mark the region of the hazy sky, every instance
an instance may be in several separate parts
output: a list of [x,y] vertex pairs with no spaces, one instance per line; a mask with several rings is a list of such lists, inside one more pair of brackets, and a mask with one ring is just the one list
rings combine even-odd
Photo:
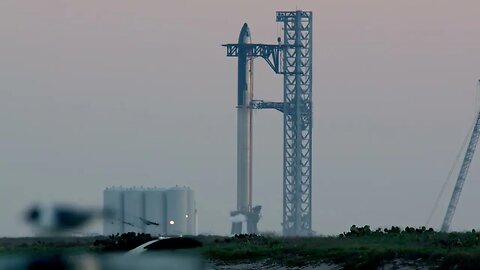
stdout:
[[[279,31],[275,21],[275,11],[299,8],[314,11],[314,73],[313,229],[322,234],[335,234],[348,229],[353,224],[369,224],[373,227],[393,225],[423,225],[460,146],[474,118],[476,81],[480,77],[480,0],[433,0],[389,1],[385,0],[245,1],[207,0],[197,1],[111,0],[53,1],[1,0],[0,8],[0,236],[30,235],[30,230],[20,219],[20,213],[31,203],[37,201],[58,201],[101,206],[103,188],[113,185],[161,186],[188,185],[196,191],[200,232],[224,234],[230,230],[228,216],[236,201],[236,59],[225,57],[225,49],[219,44],[236,41],[242,24],[248,21],[254,42],[275,42]],[[260,231],[280,231],[282,212],[282,115],[274,111],[258,111],[254,119],[254,202],[263,206],[263,217],[259,225]],[[453,223],[453,229],[479,228],[480,158],[475,157]],[[282,80],[260,59],[255,61],[255,98],[281,100]],[[439,226],[453,187],[451,182],[431,225]],[[101,226],[94,226],[91,231],[101,231]]]

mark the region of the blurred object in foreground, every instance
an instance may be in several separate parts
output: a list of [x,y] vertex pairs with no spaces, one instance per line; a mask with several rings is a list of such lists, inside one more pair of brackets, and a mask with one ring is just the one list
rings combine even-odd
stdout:
[[197,248],[202,246],[201,242],[195,239],[187,237],[175,237],[171,238],[161,238],[147,242],[144,244],[128,252],[128,254],[139,254],[147,252],[156,251],[174,250],[189,249]]
[[201,257],[192,255],[184,255],[168,252],[161,253],[157,252],[139,255],[109,254],[95,256],[87,254],[81,255],[64,256],[60,255],[28,256],[13,255],[9,256],[0,256],[0,270],[35,270],[39,269],[62,270],[129,270],[133,269],[138,270],[156,269],[175,270],[198,270],[205,269],[204,261]]
[[26,221],[40,233],[47,234],[53,234],[62,233],[82,228],[96,218],[102,218],[111,214],[107,211],[105,211],[88,208],[84,208],[63,204],[53,204],[49,205],[43,204],[36,204],[27,209],[25,215]]

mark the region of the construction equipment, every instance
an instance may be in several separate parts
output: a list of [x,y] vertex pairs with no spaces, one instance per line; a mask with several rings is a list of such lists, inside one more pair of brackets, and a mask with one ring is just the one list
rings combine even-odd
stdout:
[[444,218],[443,223],[441,229],[442,232],[448,232],[459,200],[461,192],[467,176],[468,172],[476,147],[480,134],[480,110],[477,115],[476,121],[473,128],[467,150],[465,154],[458,178],[449,203],[446,214]]

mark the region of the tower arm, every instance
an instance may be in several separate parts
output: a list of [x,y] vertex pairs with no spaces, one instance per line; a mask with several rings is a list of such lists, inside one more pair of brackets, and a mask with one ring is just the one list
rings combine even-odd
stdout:
[[269,65],[273,70],[277,74],[281,73],[280,65],[279,62],[281,45],[261,44],[225,44],[221,46],[227,47],[227,57],[238,57],[240,49],[245,50],[247,57],[262,57]]
[[284,103],[282,102],[274,102],[259,100],[252,100],[252,103],[251,101],[250,106],[254,109],[275,109],[283,113],[284,111]]

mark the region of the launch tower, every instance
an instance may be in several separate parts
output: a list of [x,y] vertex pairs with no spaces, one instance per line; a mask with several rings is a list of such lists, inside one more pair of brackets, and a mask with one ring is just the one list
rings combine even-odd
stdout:
[[277,12],[277,22],[283,23],[283,65],[284,87],[284,146],[283,221],[282,226],[284,235],[310,235],[312,231],[311,221],[312,197],[311,187],[312,183],[312,12],[296,11],[294,12]]
[[[251,190],[252,184],[251,173],[251,109],[275,109],[283,113],[284,117],[283,192],[283,234],[289,236],[299,235],[304,236],[312,234],[311,215],[312,205],[311,201],[312,195],[311,187],[312,183],[312,12],[298,10],[296,11],[280,11],[276,13],[276,20],[282,25],[283,37],[278,37],[279,44],[274,45],[262,44],[255,44],[242,41],[242,32],[246,25],[242,29],[238,44],[226,44],[228,57],[238,57],[239,69],[239,82],[238,87],[239,101],[242,99],[241,93],[245,88],[245,78],[241,74],[246,66],[242,64],[252,60],[251,68],[253,66],[253,59],[257,57],[263,57],[276,74],[283,74],[284,87],[283,96],[283,102],[271,102],[253,99],[253,83],[250,90],[252,95],[250,102],[242,105],[239,102],[237,123],[244,122],[240,112],[241,108],[246,107],[250,112],[249,132],[238,130],[237,145],[238,143],[237,162],[237,210],[232,212],[232,216],[242,214],[247,218],[247,233],[255,233],[260,214],[260,206],[246,211],[239,206],[238,198],[249,198],[251,208]],[[249,168],[250,177],[242,180],[240,171],[247,172],[241,164],[250,163]],[[232,225],[232,233],[242,233],[240,221],[234,221]],[[240,146],[245,140],[250,144],[250,148],[241,148]],[[249,69],[250,75],[253,76],[253,69]],[[246,186],[248,195],[245,196],[244,191]],[[243,150],[249,152],[250,154],[242,154]],[[241,129],[240,123],[236,128]],[[247,135],[247,139],[240,137]],[[244,180],[249,184],[243,184]]]

